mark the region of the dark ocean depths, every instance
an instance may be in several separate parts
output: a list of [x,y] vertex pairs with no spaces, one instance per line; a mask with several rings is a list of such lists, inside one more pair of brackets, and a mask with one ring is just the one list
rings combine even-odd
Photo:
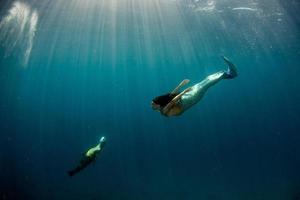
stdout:
[[[7,200],[161,200],[300,200],[300,14],[300,2],[296,0],[93,0],[46,0],[10,1],[0,0],[0,200]],[[239,72],[238,79],[222,81],[208,91],[202,101],[179,117],[167,118],[152,110],[150,104],[153,97],[171,91],[182,79],[189,78],[191,85],[200,81],[209,74],[226,68],[220,55],[226,55],[237,65]],[[107,144],[95,163],[71,178],[65,173],[77,164],[83,152],[97,144],[101,136],[107,136]]]

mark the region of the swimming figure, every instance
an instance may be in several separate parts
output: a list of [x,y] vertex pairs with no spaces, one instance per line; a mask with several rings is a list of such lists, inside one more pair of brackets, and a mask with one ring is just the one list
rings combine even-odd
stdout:
[[234,64],[225,57],[223,56],[224,61],[229,66],[227,70],[220,71],[208,76],[202,81],[186,89],[181,92],[178,92],[181,87],[189,83],[188,79],[183,80],[172,92],[161,96],[159,96],[153,99],[151,105],[153,109],[159,111],[163,115],[168,117],[171,116],[176,116],[180,115],[197,103],[201,100],[205,93],[209,88],[217,83],[221,80],[226,79],[234,79],[237,75],[237,70]]
[[102,137],[99,142],[99,144],[94,147],[91,148],[85,153],[80,161],[79,165],[75,168],[69,171],[68,172],[69,176],[73,176],[74,175],[80,171],[85,168],[90,164],[93,162],[95,162],[97,156],[102,150],[105,145],[106,141],[106,138],[104,137]]

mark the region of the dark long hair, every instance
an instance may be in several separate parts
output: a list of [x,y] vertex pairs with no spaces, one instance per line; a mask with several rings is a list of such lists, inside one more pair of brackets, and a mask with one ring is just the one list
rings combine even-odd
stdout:
[[178,93],[167,93],[167,94],[156,97],[152,100],[155,104],[162,106],[160,107],[165,107],[172,99],[178,95]]

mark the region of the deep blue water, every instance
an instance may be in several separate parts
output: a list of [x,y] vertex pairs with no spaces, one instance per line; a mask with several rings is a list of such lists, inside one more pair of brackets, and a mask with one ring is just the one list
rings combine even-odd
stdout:
[[[0,200],[39,200],[80,199],[89,200],[102,199],[155,200],[296,200],[300,199],[300,54],[300,2],[295,0],[206,0],[78,0],[8,1],[0,0],[0,9]],[[222,81],[208,91],[202,101],[179,117],[167,118],[152,110],[150,104],[153,97],[171,91],[182,79],[189,78],[192,86],[210,74],[227,68],[219,56],[228,56],[238,67],[239,75],[236,79]],[[72,178],[67,176],[66,171],[75,166],[84,151],[96,144],[102,135],[107,136],[107,144],[96,162]]]

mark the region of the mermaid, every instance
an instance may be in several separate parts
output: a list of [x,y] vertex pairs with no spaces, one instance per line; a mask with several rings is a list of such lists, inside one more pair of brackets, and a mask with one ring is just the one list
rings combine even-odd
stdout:
[[69,171],[68,172],[69,176],[73,176],[85,168],[90,164],[94,162],[95,162],[97,155],[102,151],[104,146],[106,142],[106,138],[104,137],[102,137],[99,142],[99,144],[94,147],[90,148],[83,156],[80,161],[79,165],[73,169]]
[[183,80],[172,92],[167,94],[156,97],[152,100],[151,105],[153,109],[159,111],[163,115],[168,117],[171,116],[178,116],[180,115],[197,103],[201,100],[208,89],[220,81],[224,79],[234,79],[238,75],[237,70],[234,64],[225,57],[223,56],[222,58],[228,66],[227,70],[220,71],[210,75],[200,82],[180,92],[179,91],[180,88],[189,83],[188,79]]

